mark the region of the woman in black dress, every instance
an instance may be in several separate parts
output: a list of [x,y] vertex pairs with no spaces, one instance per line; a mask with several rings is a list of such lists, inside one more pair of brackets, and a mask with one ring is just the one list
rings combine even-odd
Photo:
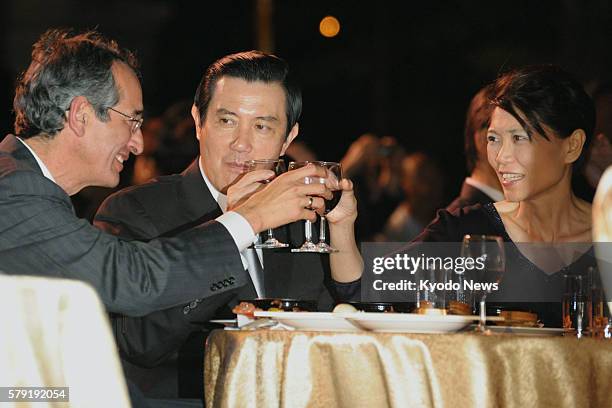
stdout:
[[[554,65],[526,67],[503,75],[496,82],[491,104],[495,105],[487,135],[488,161],[499,177],[506,200],[497,203],[468,207],[451,213],[440,209],[437,217],[416,240],[428,242],[460,242],[465,234],[480,234],[499,235],[506,241],[507,267],[498,292],[493,293],[487,298],[491,305],[496,300],[522,303],[523,307],[537,313],[546,326],[561,326],[561,301],[564,290],[564,274],[583,273],[595,263],[591,246],[591,205],[575,196],[571,186],[572,174],[582,162],[592,136],[595,119],[595,109],[592,101],[579,82],[566,72]],[[559,257],[563,262],[556,265],[538,259],[533,243],[555,244],[555,253],[565,250]],[[585,244],[567,251],[573,243]]]

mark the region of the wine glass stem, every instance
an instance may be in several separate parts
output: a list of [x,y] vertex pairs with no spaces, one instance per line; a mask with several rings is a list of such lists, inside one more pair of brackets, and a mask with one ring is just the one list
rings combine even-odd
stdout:
[[326,217],[323,215],[321,215],[320,231],[319,236],[319,242],[322,243],[326,243]]
[[312,223],[308,220],[306,220],[305,223],[305,236],[306,242],[312,242]]
[[480,331],[484,332],[486,329],[486,295],[483,295],[480,301],[480,311],[479,316],[480,318],[479,323],[479,327]]

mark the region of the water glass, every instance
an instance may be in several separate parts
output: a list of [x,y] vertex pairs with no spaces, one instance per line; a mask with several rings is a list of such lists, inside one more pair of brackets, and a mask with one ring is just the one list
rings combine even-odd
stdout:
[[583,275],[577,274],[564,274],[565,284],[565,291],[562,302],[562,314],[563,328],[572,334],[579,338],[583,337],[587,331],[589,319],[588,316],[587,299],[584,282]]

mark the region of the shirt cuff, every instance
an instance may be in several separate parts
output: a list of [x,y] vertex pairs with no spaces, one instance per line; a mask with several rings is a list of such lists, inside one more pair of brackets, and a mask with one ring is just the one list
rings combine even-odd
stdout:
[[240,253],[241,252],[251,245],[254,241],[256,237],[255,233],[250,224],[244,217],[236,212],[230,211],[218,217],[216,221],[222,224],[228,231],[232,237]]

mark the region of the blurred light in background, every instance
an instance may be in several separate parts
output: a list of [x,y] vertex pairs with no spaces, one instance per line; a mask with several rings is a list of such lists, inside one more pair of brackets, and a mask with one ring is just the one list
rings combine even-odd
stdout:
[[339,33],[340,29],[340,24],[337,18],[330,16],[325,16],[321,21],[319,27],[320,33],[325,37],[330,38],[335,37]]

